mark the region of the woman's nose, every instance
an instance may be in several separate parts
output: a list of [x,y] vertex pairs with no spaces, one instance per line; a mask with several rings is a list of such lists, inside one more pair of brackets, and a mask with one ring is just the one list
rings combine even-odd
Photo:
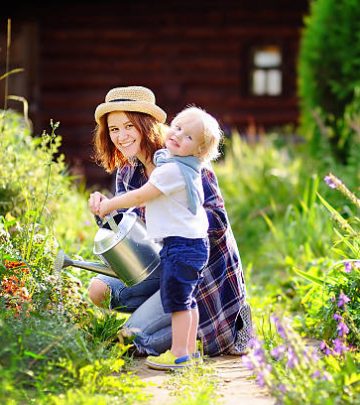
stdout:
[[117,135],[118,140],[123,140],[127,138],[127,134],[125,130],[119,130],[118,134]]

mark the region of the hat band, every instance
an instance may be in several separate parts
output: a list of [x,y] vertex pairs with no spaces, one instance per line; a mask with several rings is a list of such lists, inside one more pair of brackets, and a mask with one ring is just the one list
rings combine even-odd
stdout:
[[137,101],[134,99],[120,98],[122,99],[114,99],[109,101],[111,102],[115,102],[130,101]]

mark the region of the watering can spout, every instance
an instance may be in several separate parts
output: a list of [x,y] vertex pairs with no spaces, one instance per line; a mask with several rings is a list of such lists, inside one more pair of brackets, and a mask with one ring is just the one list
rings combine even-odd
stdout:
[[63,268],[71,266],[84,269],[113,277],[117,277],[116,273],[110,268],[100,263],[96,262],[81,261],[77,260],[72,260],[62,249],[58,253],[56,258],[54,262],[54,268],[55,272],[60,272]]

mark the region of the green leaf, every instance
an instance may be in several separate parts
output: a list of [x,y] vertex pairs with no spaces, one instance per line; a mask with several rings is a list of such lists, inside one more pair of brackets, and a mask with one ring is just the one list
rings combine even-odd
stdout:
[[37,360],[45,359],[46,357],[47,356],[41,355],[40,355],[36,353],[29,351],[24,351],[24,354],[25,356],[33,358]]
[[336,283],[336,280],[330,277],[328,277],[325,279],[312,275],[297,268],[293,267],[294,272],[304,278],[308,280],[321,286],[323,286],[323,284],[332,285]]

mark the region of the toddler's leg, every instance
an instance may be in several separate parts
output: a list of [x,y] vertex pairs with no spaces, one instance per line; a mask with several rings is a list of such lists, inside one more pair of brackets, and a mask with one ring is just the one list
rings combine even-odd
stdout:
[[199,314],[198,307],[194,307],[196,308],[191,309],[191,324],[189,333],[188,350],[189,354],[194,353],[198,350],[196,344],[197,333],[199,324]]
[[171,316],[172,320],[172,343],[171,352],[174,356],[179,357],[190,354],[188,352],[189,334],[192,323],[192,311],[186,310],[184,311],[173,312]]

